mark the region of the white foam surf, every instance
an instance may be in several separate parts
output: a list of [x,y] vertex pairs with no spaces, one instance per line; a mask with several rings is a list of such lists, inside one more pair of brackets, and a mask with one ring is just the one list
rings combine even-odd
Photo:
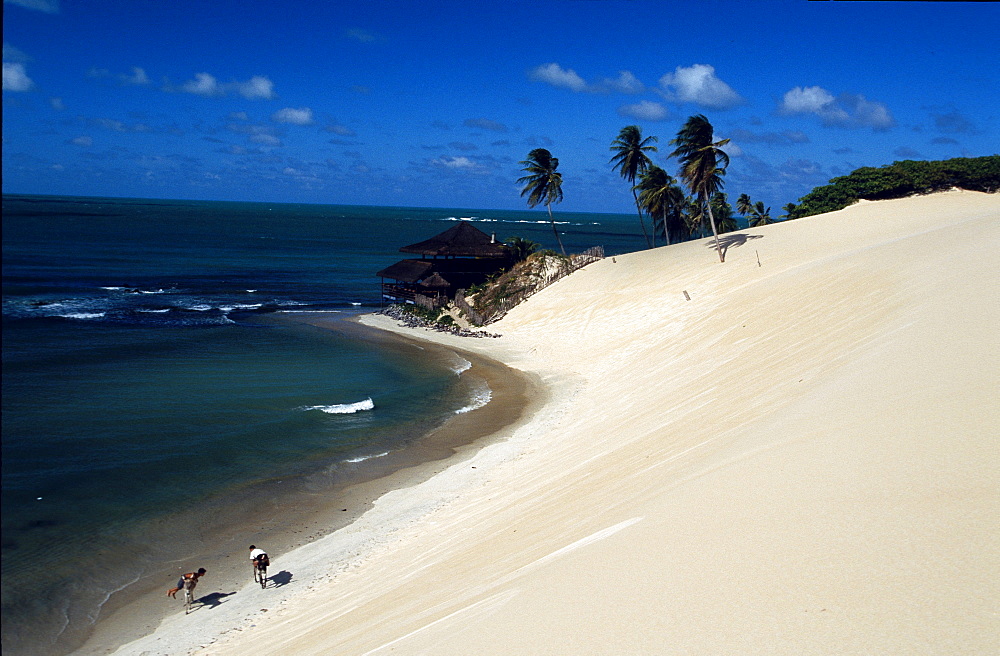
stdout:
[[484,383],[482,387],[474,391],[471,400],[469,404],[455,411],[455,414],[464,414],[486,406],[492,400],[492,390]]
[[354,403],[330,405],[305,406],[302,410],[319,410],[328,414],[353,414],[362,411],[374,410],[375,405],[370,397],[364,400]]

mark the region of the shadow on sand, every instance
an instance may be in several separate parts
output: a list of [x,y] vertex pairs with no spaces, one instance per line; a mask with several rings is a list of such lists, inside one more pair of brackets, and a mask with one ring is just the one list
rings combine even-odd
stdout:
[[201,604],[201,607],[207,607],[210,609],[217,607],[223,603],[226,597],[236,594],[234,590],[234,592],[225,593],[215,592],[203,596],[196,600],[197,603]]
[[[763,235],[749,235],[741,233],[731,233],[719,235],[719,247],[724,259],[730,247],[739,247],[745,245],[748,240],[763,238]],[[706,245],[708,248],[715,249],[715,241],[710,239]]]
[[283,570],[268,578],[268,580],[274,583],[275,587],[279,587],[287,584],[292,580],[293,573]]

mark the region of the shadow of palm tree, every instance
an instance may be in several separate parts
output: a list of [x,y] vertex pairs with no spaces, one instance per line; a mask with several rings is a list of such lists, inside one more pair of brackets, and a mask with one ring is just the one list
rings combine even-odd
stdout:
[[210,608],[214,608],[222,604],[224,598],[237,593],[233,592],[226,593],[214,592],[195,600],[202,605]]
[[[763,238],[763,235],[749,235],[741,233],[727,233],[719,236],[719,247],[722,253],[722,257],[725,258],[727,252],[730,247],[736,247],[743,246],[749,240]],[[708,248],[715,249],[715,245],[714,240],[710,240],[706,245]]]
[[286,585],[292,580],[293,573],[283,570],[268,578],[272,582],[273,582],[276,587]]

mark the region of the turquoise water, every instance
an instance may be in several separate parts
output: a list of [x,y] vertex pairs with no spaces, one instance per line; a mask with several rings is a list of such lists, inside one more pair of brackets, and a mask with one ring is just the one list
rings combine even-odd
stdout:
[[[316,485],[316,475],[335,480],[348,462],[352,472],[413,440],[468,404],[478,389],[461,375],[461,362],[435,361],[338,332],[280,320],[326,310],[350,314],[378,309],[378,270],[402,258],[397,248],[433,236],[464,217],[503,239],[518,235],[552,246],[551,227],[539,213],[427,209],[3,196],[3,648],[16,654],[65,653],[84,636],[112,591],[128,587],[158,563],[194,546],[179,544],[169,523],[181,513],[209,507],[221,518],[247,492],[279,479]],[[568,251],[602,244],[610,255],[636,249],[641,242],[634,217],[611,215],[560,215]],[[82,556],[100,576],[81,576],[76,570]]]

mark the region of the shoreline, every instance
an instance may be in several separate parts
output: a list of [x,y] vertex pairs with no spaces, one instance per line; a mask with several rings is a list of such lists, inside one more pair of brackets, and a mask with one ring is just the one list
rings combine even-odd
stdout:
[[[491,326],[503,338],[470,341],[468,348],[536,378],[546,397],[503,436],[415,486],[388,492],[349,528],[295,551],[301,562],[317,564],[311,584],[249,614],[216,608],[196,622],[166,621],[155,635],[119,650],[122,655],[340,653],[356,655],[592,653],[611,645],[618,653],[789,654],[949,652],[992,653],[1000,649],[994,601],[1000,591],[1000,546],[992,520],[1000,515],[997,387],[1000,282],[980,255],[1000,245],[1000,195],[955,191],[928,196],[854,205],[838,212],[742,231],[719,265],[709,239],[634,253],[595,263],[541,291]],[[365,317],[367,324],[456,348],[463,338],[393,325],[383,317]]]
[[[244,557],[247,539],[266,547],[273,561],[269,576],[282,575],[295,550],[313,544],[353,525],[386,493],[418,484],[489,443],[499,431],[522,422],[540,397],[537,381],[488,358],[456,347],[423,343],[406,336],[367,327],[354,316],[343,316],[339,313],[300,315],[290,313],[270,320],[341,332],[391,349],[425,349],[429,358],[444,359],[455,353],[471,364],[464,374],[483,378],[491,391],[490,401],[480,408],[447,418],[445,423],[419,435],[385,457],[368,459],[357,471],[345,473],[346,481],[332,485],[322,473],[299,475],[298,492],[282,493],[283,480],[260,484],[254,498],[267,500],[269,488],[275,488],[275,498],[295,504],[294,511],[270,501],[263,513],[271,525],[252,527],[248,518],[220,522],[227,528],[243,526],[243,530],[218,532],[205,541],[214,544],[211,555],[196,560],[210,571],[198,589],[199,595],[213,595],[213,609],[232,602],[236,591],[251,594],[261,592],[255,584],[247,590]],[[183,613],[174,600],[162,601],[166,578],[159,571],[141,577],[157,581],[139,586],[144,589],[112,596],[102,609],[102,615],[84,642],[71,653],[80,656],[114,653],[156,632],[163,623]],[[314,485],[309,479],[324,479]]]

